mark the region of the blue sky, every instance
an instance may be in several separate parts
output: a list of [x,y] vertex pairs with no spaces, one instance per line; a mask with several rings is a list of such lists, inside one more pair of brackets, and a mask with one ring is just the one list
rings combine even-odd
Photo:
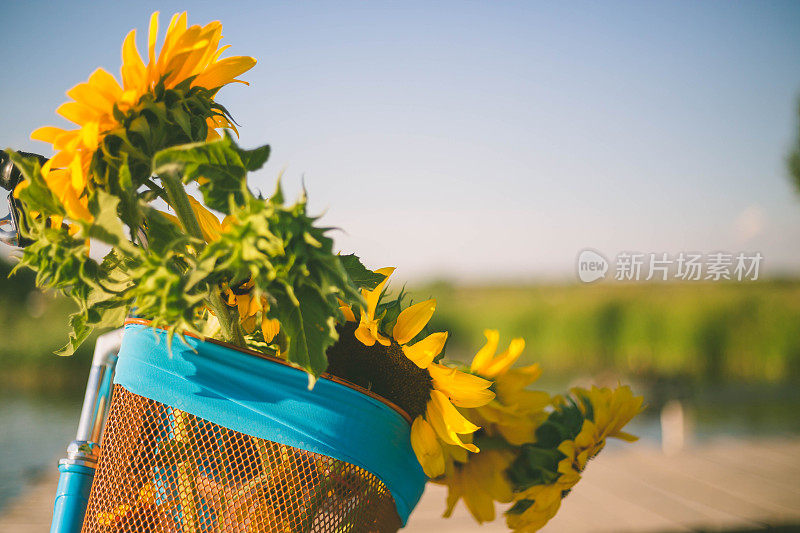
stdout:
[[613,257],[617,252],[761,251],[766,271],[774,273],[800,270],[800,196],[792,192],[783,161],[796,132],[800,74],[800,3],[784,2],[521,2],[402,2],[190,3],[144,1],[121,3],[4,2],[0,8],[0,44],[4,50],[0,144],[45,152],[47,147],[27,138],[38,125],[63,124],[53,111],[66,99],[64,92],[100,66],[118,76],[122,38],[136,26],[140,50],[144,48],[149,13],[160,9],[162,32],[173,12],[188,10],[190,24],[222,20],[230,54],[254,55],[260,62],[246,77],[252,86],[226,87],[219,97],[240,123],[242,145],[272,144],[273,155],[267,167],[252,178],[255,186],[271,192],[277,172],[285,168],[287,190],[297,192],[304,179],[314,211],[325,212],[324,222],[344,229],[335,238],[344,252],[356,251],[372,266],[397,265],[399,277],[519,278],[572,277],[576,253],[588,246]]

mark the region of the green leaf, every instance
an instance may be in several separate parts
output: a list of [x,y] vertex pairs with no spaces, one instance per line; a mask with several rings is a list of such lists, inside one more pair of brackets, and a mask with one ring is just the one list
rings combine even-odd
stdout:
[[[381,316],[380,325],[381,329],[385,334],[390,335],[401,312],[408,305],[404,305],[404,301],[408,295],[403,287],[398,295],[390,300],[386,300],[386,288],[383,292],[376,310],[376,316]],[[416,338],[417,339],[425,337],[429,332],[429,325],[426,325]],[[409,305],[414,302],[409,302]]]
[[316,378],[327,368],[326,349],[339,338],[335,328],[335,321],[329,310],[329,304],[319,291],[307,285],[298,288],[295,293],[297,304],[293,303],[293,299],[288,293],[276,291],[272,295],[276,297],[277,305],[273,307],[275,316],[280,322],[282,330],[286,336],[288,342],[287,359],[307,371]]
[[238,205],[243,205],[246,196],[251,196],[246,184],[246,175],[248,171],[257,169],[265,162],[269,154],[269,146],[263,146],[254,150],[244,150],[238,147],[227,132],[225,137],[218,141],[187,144],[166,149],[154,154],[152,170],[154,174],[171,174],[179,177],[185,183],[203,178],[200,188],[206,205],[212,209],[230,214],[230,197]]
[[109,192],[121,199],[117,209],[120,218],[130,229],[134,235],[138,230],[142,223],[141,214],[139,207],[139,194],[137,193],[138,185],[134,181],[129,162],[129,158],[127,153],[122,153],[122,162],[118,170],[118,177],[116,183],[113,177],[109,181]]
[[119,198],[100,189],[96,189],[92,196],[89,207],[94,219],[91,223],[81,222],[86,236],[99,240],[111,246],[134,252],[134,248],[125,234],[118,212]]
[[574,439],[581,431],[584,419],[584,415],[571,398],[570,403],[555,410],[549,414],[548,419],[536,430],[537,443],[543,447],[547,447],[556,448],[562,441]]
[[535,502],[534,500],[526,499],[516,501],[512,507],[505,511],[505,514],[510,515],[517,515],[521,514],[533,505]]
[[72,329],[69,335],[69,343],[56,353],[63,356],[71,355],[86,339],[94,329],[108,329],[121,327],[129,311],[132,299],[127,293],[133,284],[126,272],[125,268],[116,251],[112,251],[104,259],[102,263],[89,274],[94,278],[92,286],[85,286],[84,290],[71,296],[78,301],[79,311],[70,316],[70,325]]
[[20,200],[24,203],[27,211],[35,210],[46,216],[52,215],[65,216],[65,211],[61,203],[53,191],[49,188],[42,175],[39,161],[34,157],[25,157],[12,150],[7,150],[11,160],[20,171],[28,182],[28,185],[20,190],[19,195]]
[[69,334],[69,343],[56,352],[60,356],[71,356],[75,351],[88,337],[95,330],[107,330],[121,327],[130,310],[130,299],[112,297],[107,300],[97,303],[82,312],[75,313],[70,316],[70,325],[72,329]]
[[519,492],[535,485],[549,484],[557,480],[560,475],[558,471],[558,462],[565,457],[559,450],[541,448],[535,445],[524,445],[521,452],[506,472],[510,480]]
[[[239,149],[240,156],[247,171],[252,172],[261,169],[268,159],[271,152],[271,149],[269,145],[264,145],[252,150],[245,150]],[[226,137],[230,137],[226,132]]]
[[282,179],[283,171],[281,173],[276,181],[276,185],[275,190],[272,195],[270,199],[271,203],[277,205],[283,205],[285,201],[282,184]]
[[68,343],[60,349],[55,352],[58,356],[72,356],[77,349],[88,337],[92,333],[92,328],[87,323],[87,319],[84,313],[75,313],[70,316],[70,329]]
[[188,138],[192,138],[192,133],[191,122],[189,114],[182,110],[177,109],[172,111],[171,116],[175,123],[180,127],[183,132]]
[[186,237],[176,224],[168,219],[159,211],[143,203],[142,202],[141,207],[145,220],[145,231],[150,252],[159,255],[163,255],[169,250],[178,248],[180,244],[185,244]]
[[386,279],[384,275],[374,272],[366,268],[355,254],[349,254],[338,256],[349,278],[356,287],[371,290],[375,289],[379,283]]

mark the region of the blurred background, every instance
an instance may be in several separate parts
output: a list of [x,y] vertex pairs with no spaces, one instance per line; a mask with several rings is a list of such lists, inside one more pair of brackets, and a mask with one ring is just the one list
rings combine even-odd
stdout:
[[[452,332],[447,355],[466,360],[482,345],[484,328],[500,329],[504,344],[517,335],[527,339],[526,362],[540,362],[545,372],[540,387],[557,392],[573,384],[631,382],[649,406],[631,430],[642,437],[635,445],[613,446],[589,466],[584,481],[566,498],[561,513],[544,531],[797,531],[800,526],[800,197],[789,176],[786,159],[797,142],[800,80],[800,4],[793,2],[588,2],[328,3],[218,2],[54,3],[3,2],[0,145],[51,155],[46,145],[28,139],[31,131],[42,125],[66,125],[55,113],[68,90],[100,66],[118,76],[122,38],[136,26],[140,51],[145,47],[149,13],[160,9],[162,34],[172,13],[188,9],[190,24],[221,19],[230,55],[254,55],[259,64],[243,77],[251,84],[225,87],[218,98],[240,123],[241,145],[272,144],[271,161],[253,177],[254,186],[269,194],[280,171],[290,195],[308,189],[312,210],[323,214],[343,253],[356,252],[369,267],[398,266],[393,287],[438,300],[436,325]],[[32,490],[50,494],[54,462],[74,433],[93,342],[69,359],[51,354],[65,343],[70,303],[35,289],[29,272],[7,279],[12,263],[0,262],[0,530]],[[760,253],[764,258],[756,281],[614,281],[613,266],[604,280],[584,285],[576,275],[578,253],[590,247],[612,260],[620,253]],[[434,489],[427,493],[407,529],[411,531],[503,531],[502,522],[478,528],[461,507],[451,521],[439,521],[445,494]]]

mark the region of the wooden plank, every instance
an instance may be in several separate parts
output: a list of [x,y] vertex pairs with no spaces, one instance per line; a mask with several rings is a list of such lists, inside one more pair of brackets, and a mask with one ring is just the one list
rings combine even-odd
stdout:
[[680,467],[680,459],[659,457],[655,451],[644,453],[625,453],[615,457],[609,457],[609,461],[602,463],[598,460],[587,468],[587,475],[596,477],[598,485],[618,488],[625,491],[627,497],[637,502],[641,498],[637,492],[643,486],[665,497],[660,504],[669,515],[680,523],[693,527],[705,527],[715,529],[750,526],[759,524],[746,514],[717,504],[718,495],[715,490],[704,484],[687,477]]
[[686,480],[686,487],[695,486],[701,488],[719,509],[734,513],[739,513],[748,519],[771,523],[778,523],[782,521],[800,520],[800,498],[767,482],[760,476],[747,475],[727,464],[709,460],[705,452],[688,452],[681,455],[679,462],[675,464],[676,469]]
[[21,497],[16,500],[0,514],[0,533],[40,533],[49,531],[58,478],[56,472],[45,477],[29,488]]
[[[667,457],[655,446],[641,443],[625,447],[613,447],[589,464],[582,480],[564,501],[560,512],[544,529],[544,533],[644,533],[755,528],[761,525],[800,524],[800,438],[799,439],[725,440],[704,443]],[[502,509],[498,508],[498,519],[491,524],[477,525],[461,502],[451,519],[442,519],[446,495],[446,487],[430,485],[404,531],[424,533],[506,532]],[[57,479],[52,472],[0,513],[0,533],[30,533],[48,530]]]
[[[571,532],[611,532],[634,531],[638,532],[661,531],[690,531],[673,518],[654,513],[639,501],[633,501],[609,490],[608,485],[585,477],[563,501],[559,514],[542,530],[548,533]],[[569,520],[580,520],[580,527],[569,526]]]
[[732,442],[724,442],[703,448],[701,457],[706,460],[728,468],[732,468],[749,477],[760,479],[776,488],[793,493],[795,497],[800,498],[800,458],[793,460],[785,455],[776,453],[766,446],[756,446],[751,443],[742,443],[738,445]]

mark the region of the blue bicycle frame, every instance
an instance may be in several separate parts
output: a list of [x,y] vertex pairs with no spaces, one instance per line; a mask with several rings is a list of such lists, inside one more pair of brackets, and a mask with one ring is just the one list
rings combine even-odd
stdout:
[[113,377],[122,335],[122,329],[99,336],[96,343],[76,437],[67,448],[67,457],[59,461],[60,476],[56,495],[50,533],[77,533],[81,530],[98,459],[112,390]]

